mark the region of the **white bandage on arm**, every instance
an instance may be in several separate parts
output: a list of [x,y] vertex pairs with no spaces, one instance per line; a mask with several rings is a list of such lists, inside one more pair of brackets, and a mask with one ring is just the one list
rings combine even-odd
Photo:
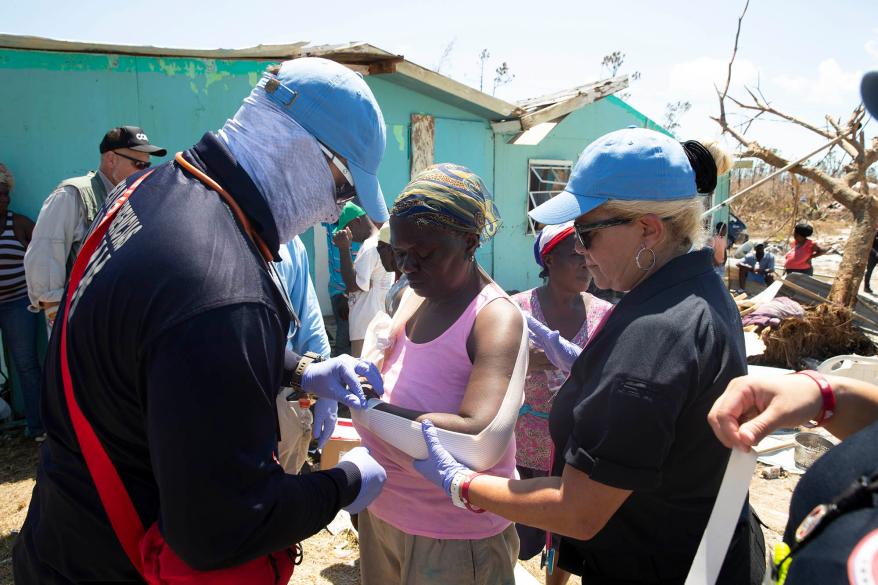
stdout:
[[[497,413],[488,425],[478,434],[472,435],[436,428],[439,440],[445,449],[461,463],[476,471],[483,471],[491,468],[499,462],[506,450],[513,435],[519,410],[523,401],[525,380],[528,364],[528,341],[527,328],[522,317],[523,331],[514,368],[502,402]],[[352,410],[352,416],[355,421],[388,443],[415,459],[426,459],[427,451],[420,423],[397,415],[373,408],[383,402],[373,398],[365,410]]]

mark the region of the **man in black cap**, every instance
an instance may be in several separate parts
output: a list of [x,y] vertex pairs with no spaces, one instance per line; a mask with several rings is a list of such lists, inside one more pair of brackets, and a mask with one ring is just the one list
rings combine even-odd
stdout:
[[150,156],[166,156],[166,150],[151,144],[143,129],[135,126],[123,126],[108,130],[100,144],[101,161],[97,171],[92,171],[84,176],[63,180],[48,197],[41,208],[25,258],[25,270],[31,307],[35,310],[45,310],[47,322],[51,327],[73,262],[89,228],[107,196],[115,186],[133,174],[151,166]]

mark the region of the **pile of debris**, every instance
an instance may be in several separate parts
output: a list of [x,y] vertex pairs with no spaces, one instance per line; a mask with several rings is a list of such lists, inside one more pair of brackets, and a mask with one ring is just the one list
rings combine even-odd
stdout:
[[864,356],[876,355],[875,341],[878,337],[878,307],[869,299],[861,297],[853,310],[828,302],[830,285],[803,274],[791,274],[783,277],[751,299],[745,294],[733,297],[742,316],[749,364],[790,369],[814,368],[823,361],[836,356],[854,354]]
[[765,352],[760,356],[753,356],[749,361],[755,365],[766,365],[794,369],[803,369],[809,360],[820,362],[838,355],[853,354],[868,356],[875,355],[875,345],[861,330],[854,325],[852,310],[827,303],[804,308],[804,316],[784,318],[776,328],[765,327],[760,336],[765,346]]

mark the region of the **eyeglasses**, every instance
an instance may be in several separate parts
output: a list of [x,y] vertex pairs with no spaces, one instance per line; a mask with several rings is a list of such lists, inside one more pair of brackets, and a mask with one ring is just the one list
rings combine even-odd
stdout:
[[574,225],[574,229],[580,245],[583,249],[587,250],[591,247],[592,232],[611,227],[631,223],[634,218],[612,218],[589,224]]
[[145,170],[151,166],[151,161],[144,161],[128,156],[117,151],[113,151],[114,154],[128,160],[132,162],[135,167],[139,170]]
[[339,185],[335,186],[335,194],[336,202],[340,205],[345,203],[354,199],[357,195],[353,177],[350,171],[342,160],[334,153],[322,144],[317,142],[326,157],[339,171],[345,178],[347,184]]
[[[612,218],[596,222],[589,224],[573,225],[580,245],[583,249],[587,250],[591,247],[592,232],[602,229],[627,224],[633,222],[635,218]],[[659,218],[663,221],[673,219],[669,216]]]

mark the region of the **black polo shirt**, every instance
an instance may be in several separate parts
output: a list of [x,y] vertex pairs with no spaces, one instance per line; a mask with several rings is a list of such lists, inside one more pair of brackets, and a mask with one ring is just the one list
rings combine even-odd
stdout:
[[[550,431],[555,447],[554,474],[559,476],[567,464],[605,485],[634,491],[605,526],[590,542],[563,538],[559,553],[559,566],[581,576],[588,584],[619,583],[683,583],[710,515],[730,452],[715,437],[707,421],[707,412],[732,378],[747,373],[741,318],[729,294],[713,270],[711,251],[706,249],[676,257],[626,295],[574,364],[570,376],[556,396],[550,416]],[[747,552],[737,562],[748,565]]]
[[[324,526],[359,493],[359,471],[351,464],[303,476],[286,475],[276,459],[278,431],[275,397],[282,383],[284,351],[290,316],[265,264],[222,198],[173,161],[157,167],[123,205],[89,264],[78,290],[68,327],[70,367],[76,399],[120,475],[145,529],[157,522],[166,541],[182,559],[198,570],[226,568],[290,546]],[[13,551],[16,583],[140,582],[139,575],[124,553],[98,497],[70,421],[60,376],[60,325],[54,329],[47,357],[43,394],[43,418],[49,436],[43,447],[29,512]],[[277,231],[266,202],[219,138],[209,133],[184,156],[230,192],[273,252],[279,247]],[[57,323],[66,317],[67,307],[62,304]]]
[[[873,493],[869,499],[870,505],[847,512],[828,524],[809,542],[793,555],[785,585],[820,585],[849,582],[853,585],[865,585],[878,582],[878,495]],[[847,489],[860,477],[868,477],[878,471],[878,421],[846,439],[818,460],[800,480],[791,498],[789,519],[784,535],[784,542],[793,543],[796,528],[815,506],[829,503]]]

